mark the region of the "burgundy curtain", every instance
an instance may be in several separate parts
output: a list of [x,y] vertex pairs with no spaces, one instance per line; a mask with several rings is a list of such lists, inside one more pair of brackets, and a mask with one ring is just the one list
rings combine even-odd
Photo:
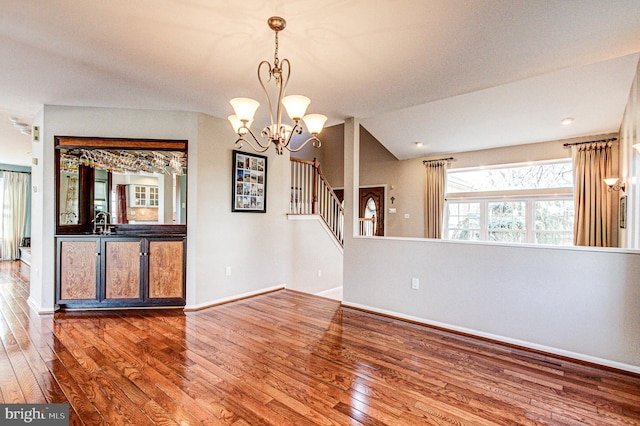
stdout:
[[127,201],[126,197],[127,189],[127,185],[122,185],[120,184],[116,186],[117,208],[117,212],[118,222],[122,224],[128,224],[127,211]]

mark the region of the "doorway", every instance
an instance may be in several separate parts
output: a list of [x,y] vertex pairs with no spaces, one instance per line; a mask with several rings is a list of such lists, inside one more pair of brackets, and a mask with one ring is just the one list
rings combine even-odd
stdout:
[[[376,187],[361,187],[359,190],[359,201],[358,216],[360,220],[360,235],[377,236],[384,236],[385,210],[385,186],[378,186]],[[344,205],[344,189],[334,189],[334,192],[339,200]]]
[[359,190],[359,204],[360,234],[370,236],[384,236],[385,189],[382,185],[377,187],[361,187]]

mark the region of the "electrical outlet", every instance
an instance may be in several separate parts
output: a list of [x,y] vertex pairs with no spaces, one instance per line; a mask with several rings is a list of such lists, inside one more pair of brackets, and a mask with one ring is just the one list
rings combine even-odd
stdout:
[[411,288],[415,290],[419,289],[419,279],[417,278],[412,278],[411,283]]
[[225,276],[231,276],[231,266],[227,266],[225,269]]
[[317,274],[319,278],[320,277],[322,276],[322,271],[319,269]]

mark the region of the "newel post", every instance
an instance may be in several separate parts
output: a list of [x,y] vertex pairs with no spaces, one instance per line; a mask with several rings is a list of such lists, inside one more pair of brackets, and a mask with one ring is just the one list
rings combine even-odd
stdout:
[[312,214],[316,214],[317,212],[317,177],[319,173],[319,161],[314,156],[313,163],[313,169],[314,169],[312,181],[313,188],[312,191]]

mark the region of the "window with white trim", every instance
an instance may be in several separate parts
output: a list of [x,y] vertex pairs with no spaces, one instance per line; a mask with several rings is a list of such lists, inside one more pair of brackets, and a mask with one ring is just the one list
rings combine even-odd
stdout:
[[474,169],[448,170],[447,175],[447,188],[444,233],[443,238],[454,240],[466,240],[559,245],[573,245],[573,222],[574,212],[572,166],[570,159],[530,164],[497,166],[487,169]]

